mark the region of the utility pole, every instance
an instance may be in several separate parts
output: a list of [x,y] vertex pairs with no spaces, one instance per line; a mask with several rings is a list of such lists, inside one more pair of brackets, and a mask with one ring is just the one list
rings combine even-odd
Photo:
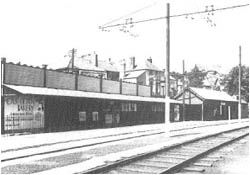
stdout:
[[238,118],[240,121],[241,117],[241,46],[239,46],[239,93],[238,91],[239,95],[238,110]]
[[75,49],[73,47],[72,52],[72,73],[74,70],[74,61]]
[[183,100],[182,98],[183,102],[183,121],[187,120],[185,119],[186,117],[185,102],[185,63],[183,59],[183,75],[182,79],[183,91]]
[[171,4],[167,3],[167,8],[166,25],[166,74],[165,87],[166,91],[165,100],[165,132],[168,136],[169,135],[170,129],[170,84],[169,80],[170,66],[170,5]]

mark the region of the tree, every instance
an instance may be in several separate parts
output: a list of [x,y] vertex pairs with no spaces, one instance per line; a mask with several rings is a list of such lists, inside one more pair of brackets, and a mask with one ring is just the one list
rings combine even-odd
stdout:
[[201,88],[203,84],[203,81],[206,75],[206,72],[204,70],[200,70],[198,66],[196,64],[195,66],[191,71],[186,74],[189,82],[189,86],[192,87],[196,87]]
[[[225,85],[225,90],[229,93],[227,94],[234,95],[238,95],[239,91],[239,67],[237,66],[232,68],[228,75],[227,74],[225,78],[223,81]],[[242,97],[245,101],[249,102],[249,67],[248,67],[244,65],[241,68],[241,78],[242,76],[241,83],[241,93]]]

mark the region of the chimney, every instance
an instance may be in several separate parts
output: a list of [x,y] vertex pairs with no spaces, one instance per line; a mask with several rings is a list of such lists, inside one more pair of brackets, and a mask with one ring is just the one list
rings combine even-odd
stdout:
[[151,63],[152,63],[152,58],[151,57],[146,60]]
[[95,54],[95,66],[98,67],[98,56],[99,55]]
[[124,75],[125,77],[126,69],[126,63],[124,61],[123,66]]
[[130,64],[132,69],[136,68],[135,67],[135,57],[131,57],[130,60]]

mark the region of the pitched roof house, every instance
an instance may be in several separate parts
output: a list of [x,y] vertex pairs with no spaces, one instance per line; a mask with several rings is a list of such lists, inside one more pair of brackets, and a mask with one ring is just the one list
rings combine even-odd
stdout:
[[[164,70],[162,70],[156,66],[152,63],[152,59],[151,57],[137,65],[135,63],[135,57],[131,57],[133,58],[130,58],[130,64],[125,66],[128,70],[126,68],[123,79],[130,82],[137,83],[143,85],[148,85],[152,86],[152,91],[153,95],[158,96],[164,96],[165,94],[165,79]],[[177,85],[175,80],[171,75],[170,78],[170,87],[175,89]]]
[[88,75],[98,77],[102,76],[107,79],[118,81],[119,79],[119,71],[114,63],[109,58],[109,61],[104,60],[100,60],[99,61],[98,56],[95,52],[94,54],[80,57],[75,57],[74,60],[73,67],[72,64],[72,60],[71,58],[67,66],[68,67],[61,68],[56,70],[65,71],[73,72],[76,70],[80,71],[79,72],[79,74]]

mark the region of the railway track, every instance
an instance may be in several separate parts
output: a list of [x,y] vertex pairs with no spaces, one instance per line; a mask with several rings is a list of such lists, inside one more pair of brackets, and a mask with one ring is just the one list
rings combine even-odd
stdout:
[[[201,172],[205,169],[203,167],[211,166],[211,162],[218,160],[220,157],[220,155],[213,156],[209,156],[208,154],[240,139],[249,135],[249,127],[245,127],[243,128],[237,129],[220,133],[195,140],[182,144],[148,153],[120,160],[116,162],[109,162],[104,166],[99,167],[86,171],[78,172],[78,174],[96,174],[100,173],[105,174],[154,174],[171,173],[175,173],[181,171]],[[194,166],[188,167],[192,162]],[[200,160],[199,163],[195,161]]]
[[[116,134],[107,136],[99,137],[95,137],[87,139],[80,139],[70,140],[53,143],[47,143],[40,145],[35,145],[29,146],[13,149],[9,149],[1,151],[2,155],[1,160],[1,162],[5,162],[18,159],[26,158],[34,156],[44,155],[54,153],[63,152],[68,150],[72,150],[80,148],[89,147],[102,144],[109,143],[126,140],[133,139],[150,136],[163,134],[166,132],[162,132],[164,131],[157,129],[159,130],[138,131],[138,132],[133,134],[129,133],[122,134],[120,135]],[[212,124],[197,126],[192,126],[192,125],[185,128],[182,128],[174,129],[170,132],[174,132],[186,130],[202,128],[210,126],[215,125],[214,123]],[[220,124],[215,124],[218,125],[224,125],[224,123],[218,123]],[[180,135],[174,135],[174,133],[172,137],[178,136]],[[45,150],[40,148],[46,148]],[[29,150],[30,151],[25,151],[25,150]],[[184,135],[188,135],[190,134],[186,134]]]

